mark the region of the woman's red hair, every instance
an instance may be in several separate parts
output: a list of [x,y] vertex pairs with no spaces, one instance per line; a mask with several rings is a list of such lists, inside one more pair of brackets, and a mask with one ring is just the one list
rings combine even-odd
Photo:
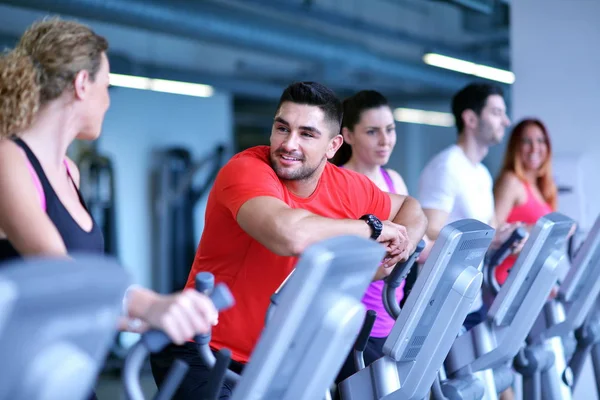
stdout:
[[543,133],[547,147],[547,154],[546,158],[538,171],[537,181],[537,185],[545,201],[551,206],[552,210],[557,210],[557,188],[552,175],[552,153],[551,144],[547,128],[539,119],[524,119],[515,126],[510,136],[506,151],[502,168],[500,172],[500,176],[507,172],[513,172],[521,181],[526,181],[524,170],[520,155],[520,148],[523,136],[527,127],[534,125],[538,126]]

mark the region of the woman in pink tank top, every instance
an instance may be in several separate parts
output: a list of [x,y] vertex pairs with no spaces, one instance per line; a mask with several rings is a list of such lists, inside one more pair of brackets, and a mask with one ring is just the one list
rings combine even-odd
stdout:
[[[545,125],[537,119],[525,119],[515,126],[510,137],[502,168],[494,188],[496,213],[499,225],[503,223],[521,223],[527,228],[531,228],[537,221],[541,217],[556,210],[557,198],[557,189],[552,177],[551,163],[552,159],[551,146],[549,135]],[[501,285],[506,281],[509,272],[516,260],[516,255],[511,255],[502,264],[497,267],[495,273],[498,281]]]

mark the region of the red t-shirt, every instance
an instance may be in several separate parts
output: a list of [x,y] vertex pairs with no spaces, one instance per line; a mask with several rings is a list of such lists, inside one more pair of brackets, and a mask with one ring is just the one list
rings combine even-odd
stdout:
[[356,219],[365,214],[373,214],[382,220],[387,220],[391,211],[391,201],[389,195],[383,192],[365,176],[327,163],[314,193],[305,199],[290,193],[269,164],[269,146],[257,146],[237,154],[221,169],[209,194],[205,216],[205,225],[186,287],[193,288],[195,275],[205,270],[214,274],[216,283],[225,282],[235,298],[235,306],[221,313],[218,325],[213,328],[211,347],[218,349],[225,347],[231,350],[233,359],[240,362],[247,362],[264,326],[266,312],[272,295],[294,268],[297,258],[277,255],[242,230],[236,219],[238,211],[246,201],[259,196],[270,196],[281,200],[292,208],[300,208],[325,217],[343,219]]

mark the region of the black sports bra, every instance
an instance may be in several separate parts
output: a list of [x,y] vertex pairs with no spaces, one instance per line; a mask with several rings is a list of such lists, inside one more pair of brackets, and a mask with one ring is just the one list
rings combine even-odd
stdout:
[[[56,227],[62,238],[68,253],[104,253],[104,241],[102,233],[99,227],[92,217],[92,229],[88,232],[81,228],[61,202],[47,178],[38,160],[31,150],[23,140],[15,137],[14,142],[22,148],[26,155],[31,166],[35,172],[43,190],[43,194],[45,198],[45,211]],[[19,254],[9,241],[8,239],[0,239],[0,262],[15,258],[20,258]],[[74,182],[73,182],[80,201],[84,208],[89,212],[80,192]],[[68,176],[72,179],[70,172]]]

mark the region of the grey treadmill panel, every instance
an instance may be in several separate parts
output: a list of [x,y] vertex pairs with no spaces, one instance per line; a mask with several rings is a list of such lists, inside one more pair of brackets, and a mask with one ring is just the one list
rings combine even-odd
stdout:
[[385,254],[384,246],[374,241],[353,236],[343,236],[326,240],[311,246],[301,256],[294,271],[279,294],[278,304],[259,340],[233,394],[233,400],[271,399],[292,400],[311,400],[323,398],[348,354],[361,328],[366,311],[361,300]]
[[[477,270],[482,261],[494,235],[494,231],[487,225],[475,220],[461,220],[448,225],[442,230],[418,279],[412,291],[413,296],[409,296],[399,317],[384,346],[384,351],[398,361],[410,361],[416,358],[443,306],[445,300],[453,289],[461,293],[459,277],[464,274],[465,266],[470,266]],[[464,276],[463,288],[471,283],[472,277]],[[477,292],[468,294],[473,301],[479,290],[477,287]]]
[[454,341],[462,328],[462,324],[481,288],[482,276],[479,267],[494,236],[494,229],[478,221],[472,220],[460,220],[452,223],[443,228],[389,336],[384,345],[384,356],[340,383],[339,388],[343,400],[361,400],[386,399],[420,400],[426,396]]
[[118,318],[121,312],[123,295],[129,283],[128,275],[116,262],[102,257],[82,256],[74,260],[62,259],[30,259],[7,263],[0,268],[0,354],[5,367],[0,375],[0,399],[21,400],[41,399],[48,400],[82,400],[88,398],[116,333]]
[[563,336],[581,327],[588,316],[600,293],[600,215],[596,220],[594,225],[575,257],[564,281],[560,287],[557,300],[564,304],[566,311],[566,317],[564,321],[552,326],[544,333],[544,337]]
[[456,339],[446,362],[447,373],[451,374],[468,366],[472,372],[495,368],[513,358],[521,347],[548,298],[551,290],[557,279],[557,268],[564,255],[564,246],[573,221],[564,215],[557,213],[551,213],[538,220],[508,277],[491,306],[487,319]]
[[[551,213],[539,219],[531,233],[507,279],[490,308],[489,316],[498,326],[511,325],[516,314],[522,305],[534,282],[550,256],[564,247],[568,233],[573,225],[573,220],[559,213]],[[525,264],[532,267],[521,268]]]

